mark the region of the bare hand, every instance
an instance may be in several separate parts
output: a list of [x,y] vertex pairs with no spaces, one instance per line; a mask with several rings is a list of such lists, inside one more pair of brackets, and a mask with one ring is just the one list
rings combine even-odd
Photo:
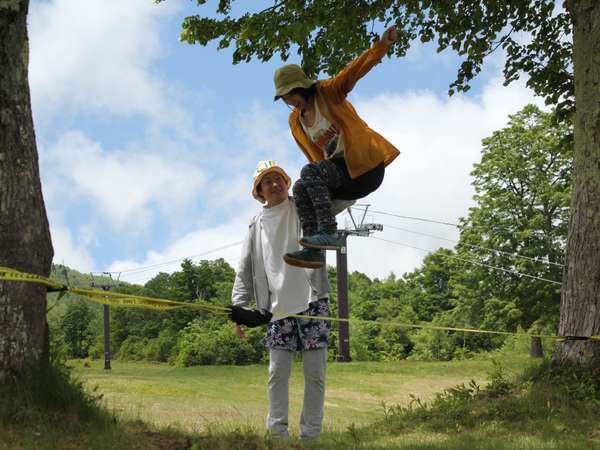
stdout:
[[244,330],[241,326],[236,324],[235,327],[235,332],[237,336],[241,339],[246,339],[245,332]]
[[397,38],[397,33],[396,26],[394,25],[390,27],[381,35],[381,40],[384,44],[388,46],[395,42]]

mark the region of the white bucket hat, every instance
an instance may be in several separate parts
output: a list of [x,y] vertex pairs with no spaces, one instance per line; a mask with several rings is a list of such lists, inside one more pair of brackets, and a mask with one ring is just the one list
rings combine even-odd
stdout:
[[266,200],[258,193],[257,189],[263,177],[267,174],[272,172],[276,172],[282,175],[287,185],[288,190],[291,186],[291,178],[287,174],[275,161],[271,160],[263,160],[258,163],[256,169],[254,173],[254,180],[253,184],[252,193],[253,197],[262,203]]

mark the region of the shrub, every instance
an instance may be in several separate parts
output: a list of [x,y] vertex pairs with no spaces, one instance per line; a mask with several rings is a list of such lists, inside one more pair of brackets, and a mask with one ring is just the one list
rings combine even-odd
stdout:
[[457,348],[455,340],[454,333],[445,331],[428,329],[421,329],[414,335],[414,347],[409,359],[422,360],[451,360]]
[[160,332],[158,337],[148,340],[144,355],[144,359],[151,361],[162,362],[168,361],[177,344],[178,337],[176,333],[169,329]]
[[566,400],[573,402],[588,402],[600,408],[600,365],[589,365],[577,364],[573,365],[561,364],[553,364],[549,361],[545,361],[542,365],[527,370],[523,376],[524,382],[530,382],[533,386],[546,385],[550,385],[554,386]]
[[351,335],[351,355],[353,360],[360,361],[391,361],[405,359],[412,348],[412,343],[408,337],[404,328],[390,324],[386,324],[380,325],[372,323],[363,323],[359,322],[353,325]]
[[386,343],[380,335],[380,328],[378,325],[371,323],[357,323],[353,325],[351,335],[351,344],[350,349],[352,359],[356,361],[380,361],[386,348]]
[[134,336],[130,336],[123,341],[118,351],[118,356],[120,359],[133,360],[140,361],[145,359],[146,355],[146,351],[148,343],[148,339],[133,335]]
[[263,328],[246,329],[246,339],[241,339],[235,335],[231,324],[217,325],[196,320],[190,323],[185,329],[180,332],[176,355],[170,361],[178,366],[185,366],[219,364],[230,364],[237,365],[263,362],[266,352],[262,343]]

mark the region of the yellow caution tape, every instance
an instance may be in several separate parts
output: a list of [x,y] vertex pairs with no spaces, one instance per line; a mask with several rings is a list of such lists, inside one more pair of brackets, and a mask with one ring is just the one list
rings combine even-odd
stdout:
[[98,289],[70,287],[59,282],[42,276],[18,271],[7,267],[0,267],[0,280],[13,281],[30,282],[45,285],[53,290],[59,290],[61,296],[67,292],[82,296],[96,302],[112,306],[121,307],[133,307],[160,310],[169,310],[183,308],[190,308],[203,309],[218,314],[226,314],[228,310],[226,307],[204,303],[192,303],[163,299],[111,292]]
[[[284,317],[290,317],[306,319],[326,320],[338,322],[357,323],[369,323],[373,324],[395,326],[401,328],[426,329],[445,331],[451,331],[486,334],[493,334],[531,337],[550,338],[559,340],[567,338],[562,336],[535,334],[490,330],[453,327],[439,326],[428,324],[415,324],[387,321],[377,321],[354,318],[342,318],[319,316],[311,316],[296,314],[289,314]],[[593,336],[588,339],[600,338],[600,336]]]
[[22,272],[9,268],[0,266],[0,279],[8,281],[19,281],[36,283],[45,285],[51,288],[60,289],[64,287],[63,284],[45,277],[38,275]]
[[[61,291],[60,297],[67,292],[82,296],[99,303],[117,307],[133,307],[157,310],[170,310],[182,308],[193,308],[206,310],[216,314],[228,314],[229,308],[205,303],[193,303],[118,293],[96,289],[69,287],[57,281],[38,275],[22,272],[6,267],[0,267],[0,280],[11,281],[30,282],[45,285],[51,289]],[[357,323],[368,323],[380,325],[386,325],[416,329],[426,329],[485,334],[491,334],[532,337],[555,339],[560,341],[569,340],[600,340],[600,335],[586,336],[561,336],[478,329],[440,326],[428,324],[413,324],[388,321],[377,321],[353,318],[342,318],[319,316],[313,316],[297,314],[287,314],[281,317],[291,317],[305,319],[324,320],[336,322]]]

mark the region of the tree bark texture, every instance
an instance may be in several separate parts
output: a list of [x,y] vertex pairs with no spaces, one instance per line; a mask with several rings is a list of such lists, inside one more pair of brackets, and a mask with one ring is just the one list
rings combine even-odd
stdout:
[[[567,8],[573,21],[573,58],[575,82],[576,109],[574,126],[575,134],[574,172],[571,206],[571,218],[567,246],[567,264],[564,271],[560,311],[559,334],[566,336],[588,336],[600,334],[600,0],[567,0]],[[557,362],[589,362],[600,363],[600,341],[584,340],[568,340],[558,344],[554,357]]]
[[[53,252],[46,213],[41,188],[37,151],[32,117],[28,76],[28,65],[29,55],[27,29],[28,0],[0,0],[0,266],[8,266],[22,271],[49,276]],[[0,282],[0,382],[19,375],[24,369],[47,362],[46,289],[31,283]]]
[[538,336],[532,336],[531,338],[530,357],[537,358],[541,358],[544,356],[543,352],[543,348],[541,338]]

